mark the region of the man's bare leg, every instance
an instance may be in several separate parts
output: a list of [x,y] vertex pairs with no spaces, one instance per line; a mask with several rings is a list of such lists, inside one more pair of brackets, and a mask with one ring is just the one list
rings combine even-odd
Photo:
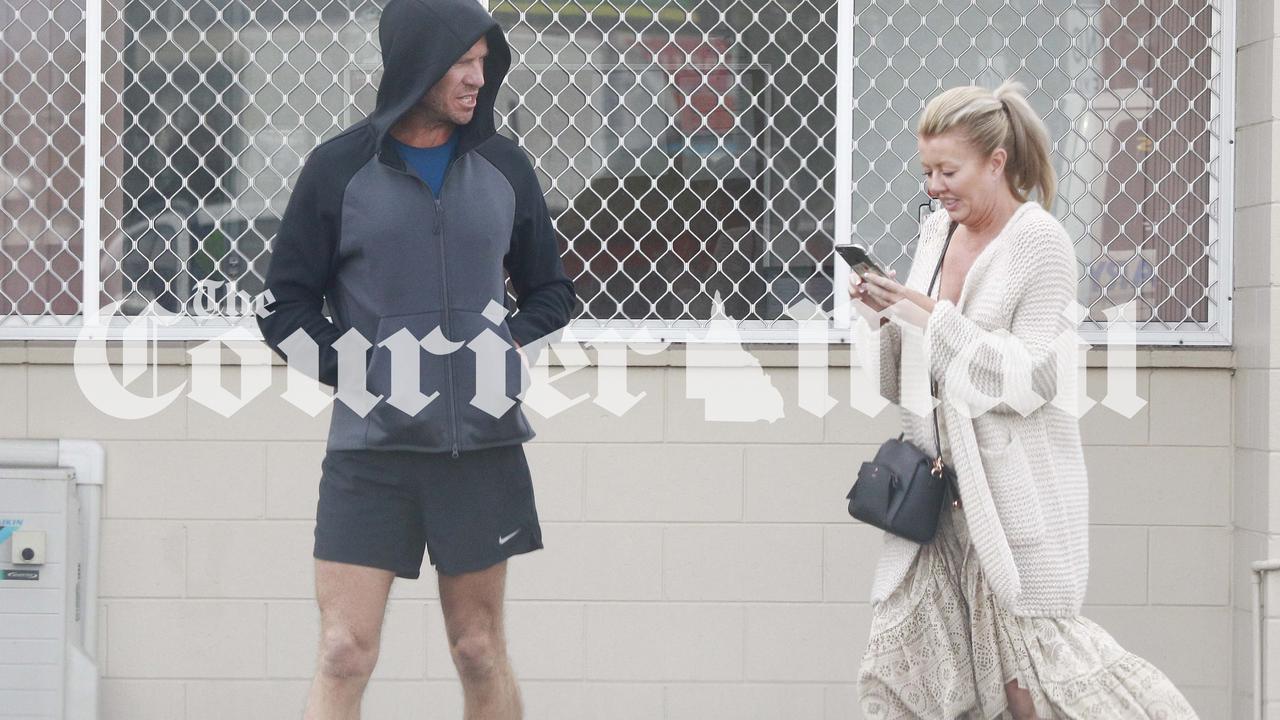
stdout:
[[455,576],[439,575],[440,597],[451,653],[464,689],[464,720],[521,720],[522,710],[519,693],[507,654],[503,615],[506,569],[506,561],[481,571]]
[[317,559],[315,572],[317,601],[321,612],[321,630],[316,671],[309,693],[304,720],[359,720],[361,699],[377,661],[381,631],[388,595],[394,576],[392,571]]

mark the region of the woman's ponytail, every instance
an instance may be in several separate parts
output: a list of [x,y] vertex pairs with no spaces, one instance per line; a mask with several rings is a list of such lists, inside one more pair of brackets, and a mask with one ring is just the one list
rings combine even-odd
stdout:
[[1019,201],[1025,201],[1031,190],[1037,191],[1041,205],[1047,210],[1051,209],[1056,193],[1056,175],[1051,163],[1051,148],[1047,130],[1042,120],[1026,101],[1020,83],[1006,82],[994,91],[994,96],[1001,104],[1008,119],[1009,127],[1005,148],[1008,155],[1006,166],[1006,176],[1015,195]]

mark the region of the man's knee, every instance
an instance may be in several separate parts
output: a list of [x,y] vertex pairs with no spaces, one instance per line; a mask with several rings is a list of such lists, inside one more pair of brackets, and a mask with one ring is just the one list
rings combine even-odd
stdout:
[[377,661],[378,653],[378,643],[376,638],[362,638],[346,627],[336,626],[325,629],[322,638],[320,652],[320,669],[325,674],[338,679],[367,679],[372,673]]
[[463,632],[451,645],[452,657],[462,679],[468,681],[484,681],[494,676],[505,658],[505,650],[497,633],[490,629]]

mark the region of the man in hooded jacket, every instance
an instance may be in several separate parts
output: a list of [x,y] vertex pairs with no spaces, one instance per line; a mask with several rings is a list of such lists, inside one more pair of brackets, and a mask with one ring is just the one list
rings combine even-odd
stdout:
[[[494,101],[511,59],[502,29],[475,0],[389,0],[378,23],[383,69],[374,113],[308,154],[273,244],[266,284],[270,300],[260,324],[266,342],[295,367],[338,389],[320,481],[314,551],[321,634],[317,671],[308,697],[306,720],[358,719],[361,697],[376,663],[386,601],[394,577],[417,578],[425,549],[438,572],[439,592],[451,653],[463,684],[466,719],[505,720],[521,717],[519,694],[506,653],[502,613],[507,557],[543,547],[523,443],[534,435],[518,404],[523,366],[518,348],[566,325],[575,296],[533,167],[519,145],[495,132]],[[366,369],[337,359],[351,329],[367,340]],[[505,309],[504,267],[518,298],[513,314]],[[327,300],[332,321],[321,312]]]

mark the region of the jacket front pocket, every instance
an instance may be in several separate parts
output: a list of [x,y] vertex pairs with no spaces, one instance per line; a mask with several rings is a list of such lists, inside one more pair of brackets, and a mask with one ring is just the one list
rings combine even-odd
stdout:
[[1019,545],[1037,542],[1043,538],[1045,530],[1039,495],[1025,451],[1017,436],[1011,436],[1008,444],[998,449],[979,448],[987,483],[1009,545]]
[[[429,345],[439,345],[443,338],[440,311],[380,318],[367,376],[367,387],[370,393],[383,396],[367,417],[368,427],[366,442],[367,447],[410,447],[435,450],[445,450],[453,443],[453,395],[449,378],[449,356],[440,352],[430,352],[419,344],[426,337]],[[415,354],[417,359],[417,372],[412,369]],[[407,336],[395,337],[402,330],[407,331]]]
[[522,395],[523,362],[520,353],[516,350],[505,321],[496,325],[479,313],[454,310],[452,320],[458,338],[470,344],[457,352],[455,360],[455,390],[460,421],[461,442],[465,445],[491,446],[526,437],[531,431],[520,409],[519,400]]

